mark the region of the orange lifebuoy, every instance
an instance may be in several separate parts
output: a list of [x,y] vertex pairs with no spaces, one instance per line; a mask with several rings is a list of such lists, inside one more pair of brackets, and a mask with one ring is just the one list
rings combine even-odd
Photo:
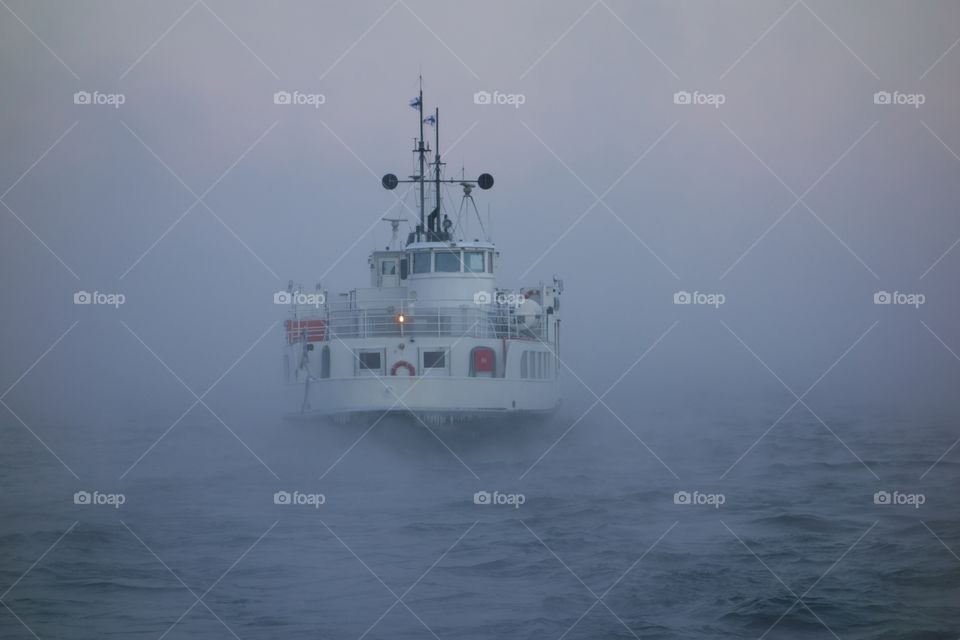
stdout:
[[400,360],[395,363],[391,369],[391,376],[397,376],[397,370],[401,367],[406,368],[409,373],[411,377],[415,376],[415,367],[407,361]]

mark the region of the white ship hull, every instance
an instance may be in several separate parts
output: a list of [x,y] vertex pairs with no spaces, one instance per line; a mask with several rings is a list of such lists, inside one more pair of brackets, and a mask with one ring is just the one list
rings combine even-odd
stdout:
[[327,416],[341,419],[362,418],[376,419],[385,414],[415,416],[426,421],[438,422],[550,414],[559,407],[559,380],[514,380],[499,378],[415,378],[393,377],[348,378],[316,380],[308,384],[286,384],[287,406],[299,408],[292,416]]

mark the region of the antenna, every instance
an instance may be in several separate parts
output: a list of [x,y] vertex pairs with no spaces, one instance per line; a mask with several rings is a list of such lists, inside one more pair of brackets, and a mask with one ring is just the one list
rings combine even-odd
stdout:
[[406,222],[407,218],[395,218],[383,217],[382,220],[387,221],[391,223],[392,236],[390,244],[391,249],[397,250],[398,242],[399,226],[401,222]]
[[459,218],[465,207],[469,211],[470,205],[472,207],[477,219],[482,233],[486,236],[487,234],[484,224],[472,195],[472,191],[475,186],[469,182],[461,182],[463,193],[460,210],[458,217]]

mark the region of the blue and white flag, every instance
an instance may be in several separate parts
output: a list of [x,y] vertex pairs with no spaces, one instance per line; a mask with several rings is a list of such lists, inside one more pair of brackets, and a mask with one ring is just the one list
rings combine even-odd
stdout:
[[431,115],[426,118],[423,119],[423,122],[431,126],[435,126],[436,124],[436,117],[433,115]]
[[409,103],[410,107],[414,108],[415,109],[419,109],[421,105],[421,100],[419,96],[412,99]]

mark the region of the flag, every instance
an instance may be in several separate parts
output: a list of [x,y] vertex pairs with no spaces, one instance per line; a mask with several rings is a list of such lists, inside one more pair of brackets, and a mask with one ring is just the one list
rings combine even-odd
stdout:
[[429,117],[423,119],[423,122],[431,126],[435,126],[436,124],[436,119],[434,115],[427,116]]
[[412,99],[409,103],[410,107],[411,107],[415,109],[419,109],[421,105],[421,101],[419,96]]

